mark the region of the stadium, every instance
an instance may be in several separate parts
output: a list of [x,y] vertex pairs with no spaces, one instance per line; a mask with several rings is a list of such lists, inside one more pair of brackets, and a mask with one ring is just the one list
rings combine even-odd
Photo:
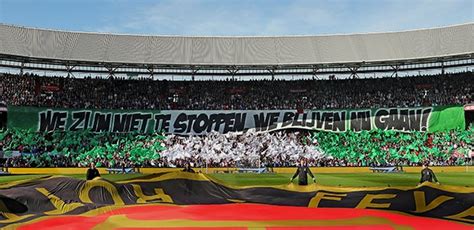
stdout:
[[0,23],[0,163],[2,167],[0,179],[0,227],[8,229],[350,229],[472,229],[474,222],[474,64],[474,23],[392,32],[299,36],[183,36],[137,35],[44,29]]

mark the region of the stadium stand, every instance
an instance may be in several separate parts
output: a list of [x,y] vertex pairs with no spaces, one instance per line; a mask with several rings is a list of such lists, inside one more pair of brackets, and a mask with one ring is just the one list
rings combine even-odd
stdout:
[[[5,128],[7,107],[62,109],[103,109],[168,111],[173,110],[234,110],[239,111],[262,110],[292,110],[300,114],[303,110],[388,108],[455,106],[459,114],[465,113],[462,106],[474,103],[474,74],[467,69],[472,65],[474,23],[447,27],[388,33],[321,36],[253,37],[198,37],[118,35],[60,31],[29,28],[0,24],[0,68],[17,69],[18,74],[0,73],[0,124]],[[94,162],[112,172],[139,167],[181,167],[189,161],[196,167],[238,167],[242,169],[260,169],[266,167],[294,166],[299,158],[307,158],[310,166],[332,167],[339,166],[366,166],[374,168],[391,168],[398,165],[420,165],[424,160],[436,165],[461,165],[472,164],[474,132],[472,126],[464,130],[464,116],[458,116],[456,124],[448,128],[438,127],[437,132],[427,132],[427,126],[416,129],[409,128],[396,131],[379,129],[339,132],[296,131],[292,130],[256,133],[208,133],[204,136],[179,136],[167,133],[120,133],[62,130],[46,130],[11,127],[0,131],[0,143],[5,167],[69,167],[84,166]],[[399,77],[398,72],[428,70],[441,69],[439,74]],[[156,75],[165,76],[173,75],[188,76],[194,81],[155,80]],[[235,81],[235,76],[270,76],[272,80]],[[359,78],[358,73],[387,73],[384,78]],[[291,81],[284,76],[308,75],[315,79]],[[64,72],[55,77],[37,75],[38,71]],[[97,74],[105,77],[74,77],[77,73]],[[200,81],[199,76],[219,76],[214,81]],[[329,80],[316,79],[319,74],[330,74]],[[450,112],[437,123],[448,123]],[[446,73],[447,68],[457,69],[456,73]],[[275,76],[281,76],[284,80],[275,80]]]
[[396,78],[305,81],[167,81],[96,79],[91,78],[81,79],[58,77],[41,77],[34,75],[27,75],[23,76],[4,74],[0,77],[0,84],[1,100],[11,105],[65,108],[125,109],[196,110],[220,110],[295,109],[300,108],[313,109],[402,107],[430,106],[443,105],[461,105],[474,103],[474,88],[473,73],[464,73],[428,76],[421,76]]
[[40,133],[29,131],[9,129],[0,133],[0,146],[6,157],[3,167],[70,167],[85,166],[94,161],[100,167],[108,167],[113,172],[136,167],[182,167],[189,161],[193,167],[229,167],[254,168],[275,167],[295,166],[300,158],[307,158],[309,166],[328,167],[363,166],[380,167],[391,167],[400,165],[415,166],[429,160],[434,165],[443,166],[472,164],[472,151],[474,136],[474,130],[455,130],[430,134],[420,132],[400,133],[393,131],[347,132],[342,134],[326,132],[298,132],[284,131],[269,133],[222,134],[214,133],[200,137],[186,137],[170,135],[115,134],[111,133],[69,132]]

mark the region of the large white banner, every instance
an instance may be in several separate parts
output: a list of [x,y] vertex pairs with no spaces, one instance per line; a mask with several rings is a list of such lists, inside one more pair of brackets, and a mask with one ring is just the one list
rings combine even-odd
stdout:
[[[69,130],[73,131],[87,129],[97,132],[139,132],[143,133],[156,132],[161,132],[184,135],[202,135],[213,131],[222,133],[233,132],[243,133],[248,131],[265,132],[290,128],[319,130],[335,132],[344,132],[348,130],[359,131],[377,129],[390,129],[402,131],[427,131],[429,121],[433,108],[428,107],[424,108],[406,108],[400,109],[394,108],[358,110],[313,110],[300,113],[294,110],[266,110],[262,111],[252,110],[200,110],[138,111],[103,110],[70,110],[38,109],[36,117],[37,131]],[[26,110],[30,114],[32,110]]]

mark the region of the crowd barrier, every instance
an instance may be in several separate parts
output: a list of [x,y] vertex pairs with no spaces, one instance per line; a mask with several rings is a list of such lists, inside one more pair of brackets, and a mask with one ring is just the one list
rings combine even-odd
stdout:
[[[47,175],[56,174],[84,174],[87,170],[87,168],[8,168],[8,172],[11,174],[49,174]],[[373,171],[368,167],[311,167],[311,171],[314,173],[370,173]],[[474,171],[474,166],[450,166],[448,167],[431,167],[434,172],[459,172]],[[239,169],[235,168],[194,168],[195,172],[212,173],[237,173]],[[161,173],[181,170],[181,168],[137,168],[136,171],[143,174],[148,174]],[[274,173],[285,173],[290,174],[295,172],[295,167],[274,167],[271,171]],[[419,173],[422,168],[420,167],[403,167],[403,171],[409,173]],[[107,174],[107,168],[98,168],[101,174]]]

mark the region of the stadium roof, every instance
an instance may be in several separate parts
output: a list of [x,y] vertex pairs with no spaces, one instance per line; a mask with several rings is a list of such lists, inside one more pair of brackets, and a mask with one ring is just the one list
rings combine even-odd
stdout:
[[71,65],[116,66],[114,67],[156,65],[163,67],[192,67],[197,66],[233,68],[237,70],[241,66],[265,67],[294,66],[309,66],[340,64],[375,63],[406,62],[417,60],[428,60],[435,62],[437,58],[460,57],[452,60],[471,59],[474,52],[474,22],[455,26],[398,32],[315,36],[244,37],[153,36],[107,34],[63,31],[29,28],[0,24],[0,60],[17,60],[23,62],[35,61],[41,63],[67,63]]

